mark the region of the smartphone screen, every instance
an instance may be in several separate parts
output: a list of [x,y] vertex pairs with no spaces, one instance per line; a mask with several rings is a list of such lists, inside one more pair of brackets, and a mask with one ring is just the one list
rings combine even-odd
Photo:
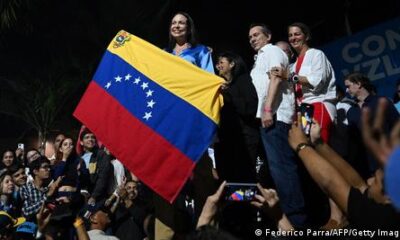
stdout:
[[24,150],[24,144],[22,143],[18,143],[17,148]]
[[227,183],[225,187],[224,195],[225,200],[232,201],[249,201],[253,200],[258,191],[257,185],[254,183]]
[[302,129],[306,135],[310,135],[311,126],[314,113],[314,106],[310,104],[303,103],[300,105],[301,119]]

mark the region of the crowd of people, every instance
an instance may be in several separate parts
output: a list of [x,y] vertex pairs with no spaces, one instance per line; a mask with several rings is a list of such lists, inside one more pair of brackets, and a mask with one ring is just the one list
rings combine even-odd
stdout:
[[[226,81],[220,88],[225,102],[221,110],[221,121],[214,141],[200,159],[190,178],[172,205],[153,192],[117,159],[96,137],[89,129],[83,127],[76,139],[63,132],[54,138],[54,156],[46,156],[37,149],[11,149],[3,152],[0,167],[0,239],[181,239],[258,239],[255,229],[273,229],[289,233],[296,230],[313,229],[326,230],[352,228],[363,230],[400,230],[400,210],[396,208],[384,188],[385,164],[400,141],[399,108],[388,98],[378,96],[371,82],[365,74],[354,72],[344,78],[345,92],[336,82],[334,69],[323,51],[310,47],[311,31],[305,24],[296,22],[288,26],[288,39],[272,45],[272,32],[266,25],[257,23],[249,26],[249,44],[256,54],[253,67],[249,71],[243,59],[236,53],[227,51],[215,54],[216,65],[213,64],[213,49],[198,42],[194,22],[187,13],[179,12],[171,19],[169,43],[165,50],[213,74],[215,70]],[[257,193],[246,201],[229,201],[225,196],[227,182],[244,183],[257,183]]]

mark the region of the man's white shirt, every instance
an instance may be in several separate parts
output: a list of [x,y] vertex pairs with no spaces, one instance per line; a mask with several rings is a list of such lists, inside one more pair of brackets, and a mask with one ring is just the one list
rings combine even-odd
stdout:
[[[288,68],[288,57],[280,48],[268,43],[258,51],[255,62],[251,71],[252,80],[257,92],[258,98],[257,118],[261,118],[268,88],[270,80],[267,73],[270,72],[273,67],[279,67]],[[280,85],[276,94],[272,107],[272,112],[277,115],[277,120],[290,124],[292,121],[295,108],[295,102],[293,88],[286,80],[283,80]]]

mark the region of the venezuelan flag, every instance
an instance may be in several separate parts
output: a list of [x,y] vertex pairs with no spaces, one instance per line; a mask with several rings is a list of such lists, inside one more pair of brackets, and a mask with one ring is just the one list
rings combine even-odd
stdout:
[[92,80],[74,112],[74,116],[90,129],[118,159],[147,185],[171,203],[175,198],[191,173],[197,161],[206,150],[212,139],[219,121],[219,112],[223,102],[219,90],[224,80],[197,67],[178,57],[172,55],[125,31],[120,31],[110,44]]

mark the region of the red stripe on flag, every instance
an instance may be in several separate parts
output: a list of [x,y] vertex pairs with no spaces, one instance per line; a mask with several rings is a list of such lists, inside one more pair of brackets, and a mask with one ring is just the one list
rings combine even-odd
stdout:
[[144,124],[129,112],[114,98],[110,95],[96,83],[92,81],[86,91],[74,113],[74,116],[90,129],[118,159],[142,181],[163,197],[170,202],[174,200],[193,170],[195,163],[156,132]]

